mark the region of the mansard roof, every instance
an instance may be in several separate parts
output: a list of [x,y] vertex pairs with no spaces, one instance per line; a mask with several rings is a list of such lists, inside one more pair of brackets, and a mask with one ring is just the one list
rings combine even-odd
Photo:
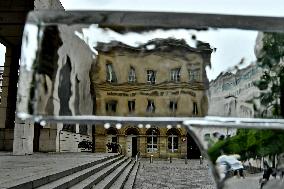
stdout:
[[115,49],[118,50],[118,49],[123,50],[145,52],[153,52],[157,51],[164,52],[169,52],[174,50],[172,49],[186,50],[184,51],[194,52],[198,52],[207,54],[211,54],[213,50],[212,48],[211,50],[209,43],[205,43],[200,41],[197,41],[197,47],[192,47],[188,45],[184,39],[166,38],[167,39],[161,38],[157,38],[147,42],[136,47],[131,46],[115,40],[108,43],[105,43],[99,42],[96,47],[93,47],[100,52],[109,52]]

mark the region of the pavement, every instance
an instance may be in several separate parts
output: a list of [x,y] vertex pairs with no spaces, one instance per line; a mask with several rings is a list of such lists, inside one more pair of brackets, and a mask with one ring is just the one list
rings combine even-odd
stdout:
[[[225,186],[224,189],[260,189],[260,186],[259,181],[262,177],[262,173],[258,173],[256,174],[247,174],[245,178],[233,177],[229,179],[225,182]],[[263,189],[283,189],[284,187],[284,179],[280,179],[280,177],[278,177],[275,179],[274,177],[270,177],[270,179],[263,187]]]
[[0,152],[0,188],[13,184],[18,183],[22,183],[28,181],[33,180],[56,173],[79,166],[97,160],[110,156],[115,154],[99,153],[36,153],[32,155],[20,156],[15,156],[8,152]]
[[140,162],[140,168],[139,168],[134,186],[134,189],[195,189],[215,189],[216,187],[215,183],[208,166],[205,160],[200,166],[200,160],[188,160],[188,164],[185,164],[185,160],[181,159],[173,159],[171,163],[165,160],[154,160],[153,163],[149,163],[149,159],[142,159]]
[[[104,158],[115,155],[114,154],[100,153],[36,153],[32,155],[22,156],[15,156],[8,152],[0,152],[0,189],[15,183],[21,183],[33,180],[69,169]],[[184,159],[173,159],[171,164],[168,160],[154,159],[153,163],[149,163],[149,159],[140,159],[140,165],[134,185],[134,189],[183,189],[187,188],[194,189],[215,189],[216,186],[208,165],[206,161],[201,165],[199,160],[189,160],[186,165]],[[246,178],[233,177],[227,180],[225,184],[225,188],[236,189],[260,189],[259,180],[262,176],[262,172],[256,174],[246,174]],[[273,189],[284,188],[284,179],[282,180],[278,177],[277,179],[271,178],[269,182],[262,189],[274,188]]]

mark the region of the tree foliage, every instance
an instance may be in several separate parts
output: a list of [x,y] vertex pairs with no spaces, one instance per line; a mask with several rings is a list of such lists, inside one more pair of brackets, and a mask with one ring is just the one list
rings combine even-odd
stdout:
[[[284,67],[283,63],[284,51],[284,33],[264,33],[262,40],[262,48],[259,53],[257,58],[259,66],[264,70],[262,75],[259,80],[254,82],[254,85],[262,92],[258,98],[262,107],[264,107],[264,110],[257,110],[261,111],[260,116],[263,117],[267,117],[271,115],[276,118],[283,117],[284,113]],[[267,113],[270,112],[270,114]]]
[[266,130],[244,129],[239,129],[236,135],[234,136],[218,142],[214,144],[210,149],[209,147],[208,153],[212,161],[215,162],[218,157],[223,153],[228,154],[238,154],[241,156],[241,160],[246,160],[250,158],[254,158],[255,159],[259,157],[270,156],[274,156],[283,152],[284,152],[284,132],[279,130]]

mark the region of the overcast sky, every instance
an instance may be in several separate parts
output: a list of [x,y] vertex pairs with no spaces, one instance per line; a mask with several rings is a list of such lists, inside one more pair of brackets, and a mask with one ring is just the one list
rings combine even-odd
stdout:
[[188,12],[218,13],[231,14],[261,15],[274,16],[284,16],[284,6],[283,0],[61,0],[62,3],[66,10],[69,9],[85,9],[118,10],[130,10],[165,11]]
[[[213,0],[177,0],[179,1],[171,0],[60,0],[66,10],[122,10],[155,11],[193,12],[230,14],[253,15],[278,16],[284,16],[284,6],[283,0],[267,1],[269,0]],[[212,56],[212,66],[211,70],[207,70],[209,79],[213,79],[222,71],[226,70],[239,62],[241,58],[245,57],[246,65],[255,60],[254,53],[254,48],[257,32],[253,31],[219,30],[218,31],[202,32],[197,33],[197,39],[210,43],[212,47],[218,48],[217,50]],[[188,39],[191,37],[189,32],[178,31],[176,37]],[[5,48],[0,45],[0,65],[3,65],[4,60],[4,56],[3,56]],[[164,32],[157,35],[165,37],[170,36],[174,37],[171,32]],[[136,37],[137,42],[143,42],[140,37]],[[149,36],[144,38],[149,40]],[[153,38],[156,35],[152,35]]]

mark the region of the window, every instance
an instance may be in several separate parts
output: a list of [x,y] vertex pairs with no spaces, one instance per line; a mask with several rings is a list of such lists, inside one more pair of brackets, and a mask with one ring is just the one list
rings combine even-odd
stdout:
[[128,78],[128,82],[131,83],[135,83],[136,81],[136,76],[135,69],[132,67],[131,66],[129,71]]
[[155,108],[154,101],[152,100],[148,100],[148,103],[146,111],[149,112],[155,112]]
[[111,113],[115,113],[117,108],[117,101],[112,100],[112,101],[107,102],[106,105],[106,112]]
[[200,69],[190,69],[188,70],[189,76],[189,82],[197,81],[200,80]]
[[174,68],[176,69],[172,69],[170,73],[171,81],[178,82],[180,82],[180,72],[181,68]]
[[106,77],[106,81],[110,83],[116,83],[117,81],[117,80],[112,64],[108,62],[106,65],[106,73],[107,71]]
[[170,152],[174,152],[178,150],[178,136],[174,135],[169,135],[168,140],[168,148]]
[[155,84],[156,80],[156,71],[152,70],[147,70],[147,83],[151,84]]
[[151,128],[153,129],[148,129],[146,133],[147,135],[147,152],[149,153],[153,153],[158,151],[158,137],[159,131],[157,129]]
[[172,112],[176,112],[177,108],[177,101],[170,101],[169,107],[171,111]]
[[192,114],[194,115],[198,115],[198,110],[197,103],[195,102],[193,102],[193,110]]
[[135,110],[135,102],[133,99],[132,101],[128,101],[128,106],[129,112],[134,112]]
[[168,136],[168,150],[173,153],[174,151],[175,153],[178,149],[179,141],[178,143],[179,139],[179,136],[178,138],[179,133],[177,129],[171,128],[173,129],[168,130],[167,134]]

